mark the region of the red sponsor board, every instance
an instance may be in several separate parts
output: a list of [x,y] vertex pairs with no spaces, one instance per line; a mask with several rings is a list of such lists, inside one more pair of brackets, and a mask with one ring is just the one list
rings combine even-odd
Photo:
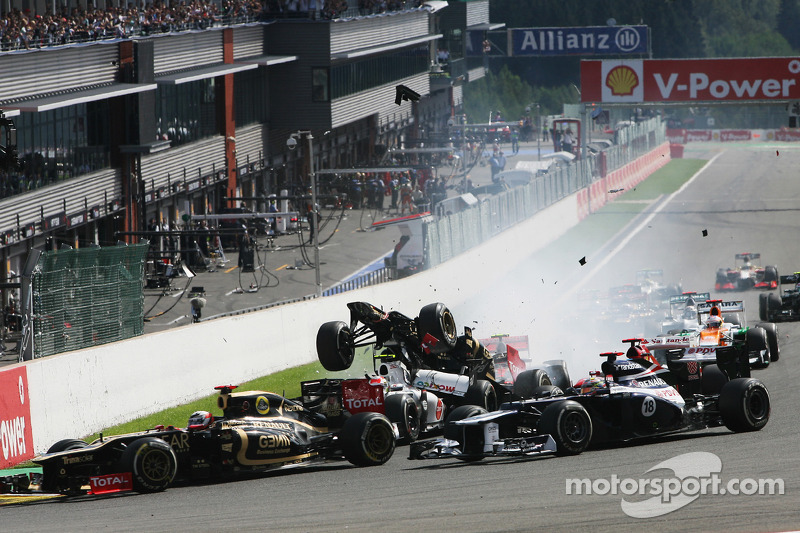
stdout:
[[800,58],[790,57],[760,58],[675,59],[659,60],[586,60],[581,62],[581,101],[609,103],[664,102],[766,101],[800,100],[800,84],[797,79],[800,72]]
[[26,461],[34,456],[26,366],[0,371],[0,468],[5,468]]
[[667,140],[671,143],[684,144],[686,143],[687,134],[687,130],[683,129],[669,129],[669,127],[666,131]]
[[352,415],[361,412],[372,412],[385,413],[383,382],[377,379],[375,384],[369,379],[353,379],[342,381],[342,389],[344,406]]
[[775,140],[780,141],[800,141],[800,129],[794,129],[790,130],[786,129],[782,129],[775,132]]
[[750,130],[719,130],[719,140],[723,142],[748,141],[752,139],[752,134]]

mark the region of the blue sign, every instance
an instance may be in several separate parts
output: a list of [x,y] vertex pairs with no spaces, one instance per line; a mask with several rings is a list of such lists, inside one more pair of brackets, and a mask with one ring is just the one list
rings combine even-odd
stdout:
[[648,50],[648,26],[599,26],[597,27],[580,27],[516,28],[509,29],[511,48],[508,55],[519,56],[554,56],[577,55],[585,56],[604,55],[627,55],[646,54]]

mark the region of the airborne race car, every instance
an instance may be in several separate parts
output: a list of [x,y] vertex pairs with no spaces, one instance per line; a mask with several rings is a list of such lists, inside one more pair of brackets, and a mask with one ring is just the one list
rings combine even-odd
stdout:
[[734,432],[755,431],[765,427],[770,415],[770,398],[764,383],[752,378],[738,378],[724,384],[718,394],[696,394],[686,399],[652,371],[650,364],[643,365],[640,359],[619,359],[621,352],[600,354],[606,358],[601,372],[591,372],[589,378],[579,381],[574,388],[564,391],[552,386],[540,387],[539,398],[503,403],[498,410],[490,412],[475,406],[461,406],[454,411],[445,429],[444,438],[419,441],[410,445],[409,459],[425,459],[451,457],[467,461],[473,461],[492,456],[534,456],[547,454],[570,455],[580,454],[592,444],[626,441],[724,425]]
[[783,294],[777,293],[763,293],[759,294],[759,318],[764,321],[775,322],[796,321],[800,320],[800,272],[796,272],[790,275],[780,276],[779,285],[789,284],[793,284],[795,288],[784,290]]
[[499,399],[529,397],[535,388],[552,383],[549,371],[555,376],[565,376],[566,381],[557,381],[562,387],[569,384],[561,361],[547,361],[543,368],[526,369],[519,358],[505,352],[506,370],[510,360],[515,370],[497,378],[495,358],[466,327],[464,336],[457,336],[455,322],[449,309],[441,302],[423,306],[418,317],[413,319],[395,311],[386,312],[366,302],[352,302],[347,304],[351,314],[350,324],[340,321],[326,322],[319,328],[316,342],[318,357],[325,370],[344,371],[352,364],[356,348],[367,346],[373,348],[377,375],[388,381],[385,411],[390,420],[396,424],[402,438],[412,441],[421,433],[442,428],[448,412],[459,405],[478,405],[490,410],[496,409]]
[[769,265],[762,267],[757,264],[753,264],[753,260],[760,260],[760,253],[748,253],[735,254],[735,260],[743,263],[732,268],[722,268],[717,271],[715,286],[715,291],[724,291],[758,289],[777,289],[779,277],[777,267],[773,265]]
[[345,459],[358,467],[384,464],[394,453],[396,435],[386,416],[371,412],[358,413],[348,418],[339,430],[331,431],[327,417],[309,410],[301,404],[273,393],[260,391],[233,392],[236,386],[221,386],[217,403],[224,416],[215,419],[209,412],[194,413],[186,429],[160,426],[152,430],[129,434],[103,437],[89,444],[73,438],[57,442],[45,454],[32,459],[43,468],[40,487],[43,492],[76,495],[88,492],[95,494],[126,491],[151,492],[163,491],[174,482],[211,480],[330,460]]

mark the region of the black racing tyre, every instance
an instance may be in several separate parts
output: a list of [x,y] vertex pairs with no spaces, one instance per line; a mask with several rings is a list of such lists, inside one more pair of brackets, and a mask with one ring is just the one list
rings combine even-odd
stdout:
[[348,325],[342,321],[333,321],[325,323],[319,328],[316,340],[316,344],[318,359],[325,369],[332,372],[345,370],[349,368],[352,364],[355,354],[354,342],[352,333]]
[[50,447],[47,451],[48,454],[70,450],[73,450],[87,447],[88,445],[85,441],[78,439],[64,439],[57,442]]
[[562,360],[549,360],[543,362],[546,371],[553,385],[557,386],[563,390],[570,387],[572,384],[565,362]]
[[729,324],[735,325],[739,327],[744,327],[745,325],[741,313],[731,313],[724,318],[725,322]]
[[767,367],[769,364],[771,356],[769,352],[769,345],[766,331],[762,328],[758,327],[754,327],[747,330],[746,343],[746,348],[750,354],[755,351],[764,352],[766,349],[766,353],[762,355],[762,359],[753,364],[752,367],[758,369]]
[[778,282],[779,278],[777,267],[773,265],[768,265],[764,267],[764,282],[771,282],[773,281]]
[[765,330],[770,353],[770,362],[778,361],[780,358],[780,350],[777,326],[775,323],[767,322],[757,323],[757,327],[763,328]]
[[767,304],[768,293],[759,293],[759,319],[763,321],[769,320]]
[[460,443],[463,455],[456,457],[464,461],[477,461],[483,459],[483,451],[484,435],[482,426],[469,427],[463,426],[458,426],[452,423],[467,418],[487,413],[485,409],[476,405],[461,405],[452,410],[447,416],[443,433],[444,438],[457,441]]
[[563,390],[559,387],[554,385],[544,385],[534,389],[532,397],[535,398],[547,398],[552,397],[563,396],[564,394]]
[[725,285],[728,281],[727,275],[727,271],[724,269],[718,269],[716,276],[716,283]]
[[[58,482],[58,478],[56,473],[59,467],[51,461],[43,465],[41,488],[42,492],[49,493],[55,493],[59,492]],[[63,439],[52,445],[47,451],[48,454],[71,450],[75,450],[87,447],[88,445],[85,441],[77,439]],[[60,490],[66,494],[68,490]]]
[[517,377],[513,386],[513,391],[515,395],[524,398],[532,398],[536,388],[546,385],[551,385],[553,384],[547,373],[541,369],[532,369],[521,372]]
[[737,378],[726,384],[721,390],[718,402],[721,416],[724,424],[732,431],[736,432],[757,431],[763,428],[768,422],[771,410],[769,393],[762,382],[753,378]]
[[590,416],[584,407],[576,401],[564,400],[549,405],[544,410],[538,424],[539,433],[552,435],[557,447],[556,455],[576,455],[582,453],[589,445],[592,435],[592,424]]
[[498,405],[496,392],[493,386],[489,381],[476,379],[469,387],[460,404],[476,405],[488,411],[492,411],[496,410]]
[[373,412],[362,412],[354,415],[346,420],[339,434],[339,438],[344,456],[351,464],[358,466],[375,466],[383,464],[389,460],[393,454],[396,446],[394,430],[388,418],[382,414]]
[[701,393],[708,395],[712,395],[719,394],[724,385],[729,382],[728,376],[715,364],[703,366],[702,368],[701,383]]
[[762,318],[761,320],[769,321],[774,319],[775,316],[779,315],[782,308],[782,297],[778,294],[774,293],[770,293],[767,295],[766,310],[766,318]]
[[385,400],[385,413],[390,422],[397,424],[402,442],[409,443],[418,439],[421,432],[421,411],[416,401],[410,396],[403,394],[389,394]]
[[143,437],[130,443],[123,452],[120,461],[120,467],[125,471],[131,472],[133,481],[133,487],[137,492],[146,493],[160,492],[166,489],[173,481],[177,472],[177,459],[171,446],[163,440],[153,437]]
[[444,353],[449,351],[455,347],[458,336],[454,319],[452,314],[448,308],[442,303],[434,303],[424,306],[421,310],[418,318],[419,336],[420,343],[428,333],[439,341],[431,350],[432,353]]

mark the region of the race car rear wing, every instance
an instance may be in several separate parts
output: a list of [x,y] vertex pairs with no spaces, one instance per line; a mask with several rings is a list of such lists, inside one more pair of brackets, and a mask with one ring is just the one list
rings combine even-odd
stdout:
[[687,292],[682,294],[670,296],[669,301],[669,305],[677,304],[681,304],[686,302],[690,298],[698,302],[703,302],[710,299],[710,293],[708,292],[699,293],[691,292]]
[[760,253],[739,253],[735,255],[735,259],[738,260],[745,260],[760,259]]
[[697,305],[698,315],[709,314],[711,309],[715,306],[719,308],[721,313],[744,312],[744,302],[741,301],[708,300]]
[[779,283],[782,284],[796,284],[800,282],[800,272],[796,272],[792,274],[780,276]]

